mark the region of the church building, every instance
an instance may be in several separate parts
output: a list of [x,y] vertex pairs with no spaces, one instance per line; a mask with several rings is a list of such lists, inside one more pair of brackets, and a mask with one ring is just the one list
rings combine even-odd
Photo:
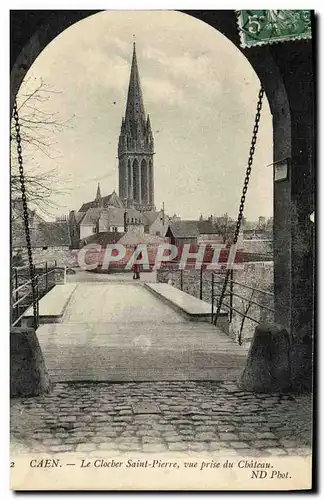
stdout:
[[164,236],[168,226],[169,218],[164,214],[164,209],[157,211],[154,204],[154,169],[153,165],[154,143],[149,115],[145,114],[143,99],[140,82],[135,43],[134,43],[125,115],[122,119],[118,145],[119,195],[114,191],[106,196],[102,196],[99,184],[94,200],[83,203],[78,211],[72,211],[69,216],[72,245],[76,248],[89,239],[93,240],[96,234],[109,233],[111,232],[121,234],[128,232],[137,233],[146,233],[156,236]]

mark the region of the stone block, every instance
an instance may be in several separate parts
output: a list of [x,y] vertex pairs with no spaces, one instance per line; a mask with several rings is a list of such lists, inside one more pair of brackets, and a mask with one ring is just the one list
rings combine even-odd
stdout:
[[24,328],[12,327],[10,333],[10,392],[12,397],[19,396],[36,396],[50,391],[50,381],[48,373],[46,369],[41,349],[34,329],[25,327]]
[[261,324],[256,327],[251,346],[249,351],[245,368],[239,383],[240,388],[246,391],[255,392],[283,392],[291,389],[290,341],[288,333],[285,329],[275,324]]

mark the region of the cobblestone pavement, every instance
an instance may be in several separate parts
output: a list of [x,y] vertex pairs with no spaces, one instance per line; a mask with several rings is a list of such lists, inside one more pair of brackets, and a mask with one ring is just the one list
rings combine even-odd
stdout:
[[[107,383],[59,383],[54,385],[51,393],[37,397],[11,399],[11,453],[44,452],[58,453],[75,451],[86,452],[106,451],[127,452],[162,452],[166,451],[219,452],[228,455],[260,456],[281,455],[305,455],[310,453],[311,431],[311,396],[305,396],[253,394],[243,392],[232,382],[144,382],[119,384]],[[136,405],[151,405],[148,411],[160,411],[157,413],[136,413]]]

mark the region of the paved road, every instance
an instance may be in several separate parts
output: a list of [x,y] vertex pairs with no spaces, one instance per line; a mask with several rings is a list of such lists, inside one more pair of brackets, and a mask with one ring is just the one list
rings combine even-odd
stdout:
[[218,329],[208,323],[189,322],[138,283],[78,283],[64,315],[62,323],[41,325],[38,330],[38,336],[48,370],[53,381],[107,381],[184,380],[232,380],[239,376],[243,368],[246,356],[246,350],[236,344]]
[[[94,383],[56,384],[52,392],[38,397],[13,399],[11,403],[11,446],[12,456],[25,452],[43,453],[81,452],[85,454],[109,452],[117,454],[129,452],[157,453],[187,451],[195,455],[199,452],[208,452],[212,458],[217,453],[224,457],[241,455],[246,456],[305,455],[310,453],[312,416],[311,411],[311,396],[304,396],[256,394],[242,392],[233,382],[144,382],[118,384]],[[151,413],[135,413],[140,405],[150,405]]]

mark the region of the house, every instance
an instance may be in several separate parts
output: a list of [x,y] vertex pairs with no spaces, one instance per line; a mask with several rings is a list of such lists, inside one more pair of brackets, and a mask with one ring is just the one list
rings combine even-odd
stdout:
[[186,244],[197,246],[199,236],[200,236],[198,228],[198,221],[184,220],[176,220],[168,226],[166,233],[166,237],[169,238],[170,243],[175,246],[180,247]]
[[[48,248],[57,249],[69,249],[71,242],[69,230],[69,224],[67,220],[63,219],[60,221],[45,221],[42,217],[38,215],[36,211],[28,208],[30,238],[32,248],[47,250]],[[11,230],[12,249],[15,251],[19,249],[23,251],[26,250],[26,243],[25,226],[23,216],[23,208],[21,200],[13,200],[12,205]]]
[[208,220],[201,220],[197,221],[197,225],[199,234],[198,239],[198,243],[201,244],[205,243],[208,244],[214,243],[221,244],[223,243],[223,239],[222,235],[218,232],[212,220],[210,219]]
[[165,214],[163,208],[159,211],[148,211],[143,213],[144,228],[144,232],[153,235],[160,236],[164,236],[167,230],[169,223],[169,217]]
[[[45,262],[57,262],[65,265],[72,266],[75,264],[75,257],[70,251],[71,245],[71,241],[68,221],[57,222],[45,221],[36,214],[32,212],[30,218],[30,238],[34,264]],[[20,256],[21,265],[27,262],[27,249],[24,223],[18,218],[13,218],[12,223],[12,251],[13,259],[16,254]]]

